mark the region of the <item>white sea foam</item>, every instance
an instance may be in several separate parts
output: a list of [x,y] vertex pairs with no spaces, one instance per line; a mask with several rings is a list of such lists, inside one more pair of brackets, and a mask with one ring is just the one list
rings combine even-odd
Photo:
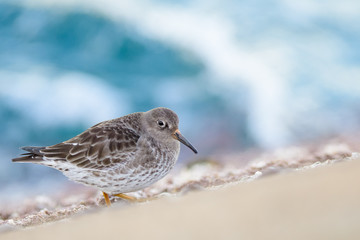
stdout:
[[126,94],[119,89],[114,89],[106,84],[102,80],[84,73],[74,72],[68,72],[57,74],[52,71],[34,68],[37,70],[18,72],[6,71],[4,70],[0,71],[0,95],[5,103],[16,109],[28,118],[43,127],[67,124],[82,124],[90,126],[104,120],[110,119],[124,115],[128,112],[129,101],[127,99]]
[[[91,10],[115,21],[127,24],[148,38],[154,39],[163,43],[183,50],[184,55],[200,59],[206,70],[203,74],[214,91],[226,91],[245,88],[246,96],[239,94],[231,95],[229,105],[242,109],[246,100],[247,124],[251,137],[262,147],[275,147],[290,143],[298,137],[295,130],[292,136],[289,130],[301,125],[308,129],[309,133],[328,133],[330,129],[342,129],[354,124],[344,124],[341,118],[329,117],[324,121],[324,116],[333,116],[333,109],[327,110],[327,97],[313,88],[314,84],[326,85],[328,90],[356,98],[360,92],[359,66],[342,61],[352,50],[346,39],[335,30],[319,25],[321,21],[336,28],[347,30],[352,34],[358,34],[358,29],[351,23],[360,21],[360,16],[356,10],[360,5],[359,1],[328,1],[326,6],[307,0],[300,3],[287,0],[278,0],[272,7],[273,16],[266,8],[266,4],[255,7],[249,2],[243,1],[236,4],[224,1],[195,1],[178,4],[160,1],[141,0],[137,1],[129,0],[118,1],[114,0],[77,1],[71,0],[30,0],[21,2],[29,5],[54,8],[66,11],[73,8]],[[312,84],[301,83],[300,87],[296,86],[297,79],[304,79]],[[340,115],[345,115],[353,117],[353,113],[340,109]],[[174,102],[179,102],[179,98],[173,98]]]

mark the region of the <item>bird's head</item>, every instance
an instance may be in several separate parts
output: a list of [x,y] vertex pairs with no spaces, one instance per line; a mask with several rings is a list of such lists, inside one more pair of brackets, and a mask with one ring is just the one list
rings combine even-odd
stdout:
[[182,143],[191,149],[195,154],[197,151],[186,139],[180,132],[178,128],[179,120],[177,114],[171,110],[167,108],[159,107],[161,108],[156,108],[151,110],[144,113],[142,121],[148,134],[155,139],[165,142],[171,142],[176,140]]

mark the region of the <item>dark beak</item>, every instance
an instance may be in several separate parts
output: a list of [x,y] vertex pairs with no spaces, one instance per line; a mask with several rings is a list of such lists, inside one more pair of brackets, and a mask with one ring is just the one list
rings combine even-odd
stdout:
[[173,134],[173,136],[174,138],[182,143],[188,147],[196,154],[198,153],[198,152],[185,137],[181,134],[179,130],[176,130]]

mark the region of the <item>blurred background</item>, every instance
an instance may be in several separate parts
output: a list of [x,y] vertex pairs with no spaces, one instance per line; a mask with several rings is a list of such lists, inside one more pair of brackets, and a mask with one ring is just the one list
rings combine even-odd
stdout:
[[[42,0],[6,1],[2,0],[0,7],[0,198],[11,192],[15,194],[34,193],[67,181],[60,173],[49,168],[30,164],[13,164],[10,159],[21,153],[18,147],[51,145],[69,139],[98,122],[161,106],[170,108],[180,115],[180,131],[199,149],[200,157],[256,149],[269,150],[290,145],[324,139],[331,136],[353,134],[359,132],[360,110],[360,2],[355,0],[316,2],[309,0],[300,1],[280,0],[263,1],[207,0],[92,0]],[[180,164],[192,161],[195,157],[190,150],[182,148]]]

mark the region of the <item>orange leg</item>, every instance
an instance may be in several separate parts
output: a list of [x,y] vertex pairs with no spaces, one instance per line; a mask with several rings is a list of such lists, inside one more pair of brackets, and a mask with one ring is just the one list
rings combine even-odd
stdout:
[[108,194],[104,192],[102,192],[105,200],[106,204],[108,207],[112,205],[111,204]]

